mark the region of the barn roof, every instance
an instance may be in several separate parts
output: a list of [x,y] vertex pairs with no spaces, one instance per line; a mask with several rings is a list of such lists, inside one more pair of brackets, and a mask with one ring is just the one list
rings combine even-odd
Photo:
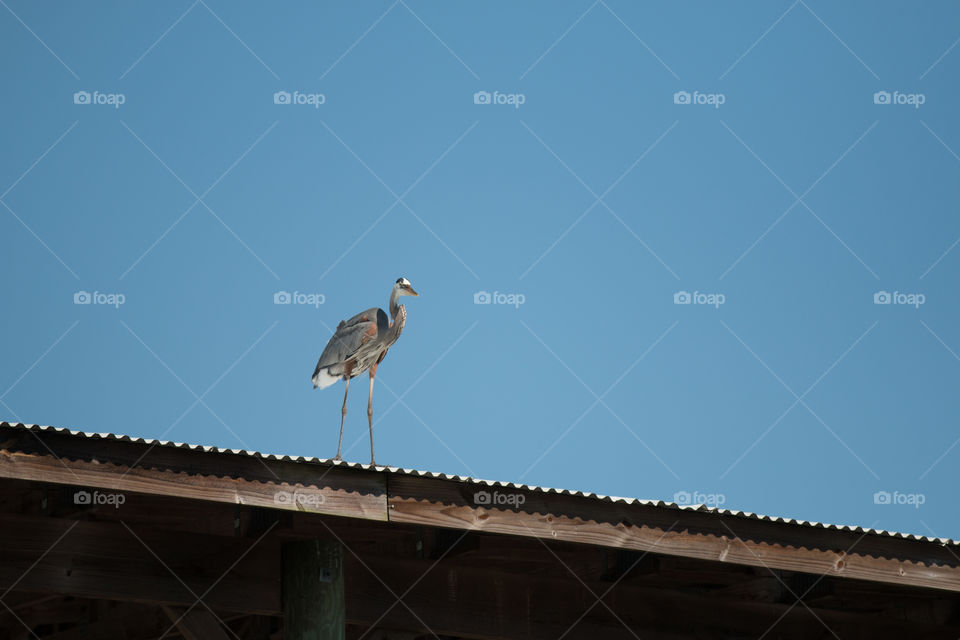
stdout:
[[362,523],[423,527],[567,543],[777,571],[789,571],[948,591],[960,591],[960,555],[953,540],[769,516],[704,506],[608,496],[401,468],[342,462],[309,457],[277,455],[24,424],[0,422],[0,479],[77,486],[164,499],[189,500],[198,505],[224,505],[277,512],[297,512],[313,518],[335,516]]
[[686,505],[660,500],[612,496],[595,493],[501,481],[488,480],[466,476],[392,466],[374,465],[307,456],[296,456],[281,454],[269,454],[242,449],[234,449],[128,436],[119,434],[87,432],[60,427],[18,423],[0,422],[0,428],[14,428],[37,432],[59,433],[86,439],[126,442],[153,447],[173,448],[226,456],[242,456],[280,462],[290,462],[307,465],[318,465],[450,481],[464,484],[585,498],[599,502],[649,506],[667,510],[694,511],[774,523],[917,541],[955,547],[960,546],[960,541],[948,538],[942,538],[890,531],[851,525],[841,525],[759,514],[750,512],[713,507],[701,504]]

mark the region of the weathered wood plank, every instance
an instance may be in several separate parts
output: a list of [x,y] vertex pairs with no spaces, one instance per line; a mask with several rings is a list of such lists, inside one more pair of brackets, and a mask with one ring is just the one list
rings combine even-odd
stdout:
[[402,559],[365,555],[362,563],[347,552],[345,559],[348,595],[347,621],[368,625],[375,620],[377,627],[418,630],[427,635],[506,640],[562,637],[568,640],[618,639],[729,638],[777,637],[783,640],[834,637],[828,629],[846,640],[915,637],[956,640],[960,625],[897,619],[871,611],[852,613],[790,602],[772,603],[699,594],[688,585],[685,590],[672,590],[574,577],[565,572],[554,575],[521,573],[502,566],[483,568],[458,566],[456,562]]
[[[89,640],[93,638],[122,638],[126,640],[157,640],[170,626],[155,608],[133,603],[123,603],[77,599],[66,600],[60,598],[46,611],[26,611],[22,620],[33,628],[50,625],[65,612],[78,605],[84,608],[87,614],[81,619],[74,620],[72,624],[56,625],[60,631],[49,633],[42,633],[43,640]],[[36,636],[24,630],[22,640],[36,640]]]
[[653,507],[600,502],[584,498],[502,488],[498,492],[522,497],[519,507],[511,509],[476,503],[475,492],[495,490],[429,478],[392,476],[389,481],[389,514],[391,522],[473,530],[573,542],[762,567],[955,591],[960,591],[960,561],[946,549],[931,544],[774,523],[691,511],[674,511]]
[[[249,458],[236,465],[238,456],[230,458],[229,468],[224,466],[225,461],[214,454],[157,447],[126,459],[126,464],[110,463],[106,453],[76,446],[78,439],[65,440],[60,436],[57,442],[49,443],[60,459],[41,451],[0,449],[0,478],[21,479],[86,487],[95,487],[114,492],[134,492],[331,515],[386,521],[385,476],[377,473],[287,462],[270,462]],[[130,467],[142,455],[136,467]]]
[[185,640],[229,640],[229,637],[213,614],[208,610],[195,608],[188,610],[183,608],[164,606],[163,611],[170,621],[183,636]]
[[257,542],[253,539],[180,533],[175,535],[135,525],[128,528],[122,524],[68,521],[56,518],[5,515],[0,516],[0,594],[11,588],[28,593],[56,594],[176,606],[193,606],[200,597],[208,606],[221,610],[267,615],[280,615],[279,543],[269,537]]

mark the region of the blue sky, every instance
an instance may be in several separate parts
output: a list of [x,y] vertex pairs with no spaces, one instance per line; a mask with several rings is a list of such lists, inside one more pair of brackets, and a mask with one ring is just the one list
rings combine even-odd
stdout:
[[[355,3],[137,2],[42,4],[5,0],[0,11],[2,141],[0,151],[0,232],[6,257],[0,289],[5,309],[0,352],[0,413],[5,419],[269,452],[330,457],[335,453],[343,384],[314,392],[309,374],[338,321],[371,306],[384,306],[395,278],[408,277],[422,296],[407,300],[408,327],[379,370],[375,395],[375,436],[379,463],[635,497],[721,502],[724,508],[960,538],[960,516],[954,506],[960,456],[957,397],[960,380],[960,248],[959,10],[955,3],[801,2],[653,4],[617,1],[456,4],[420,1]],[[366,379],[354,381],[345,436],[345,458],[367,462]],[[278,291],[301,294],[292,304],[274,304]]]

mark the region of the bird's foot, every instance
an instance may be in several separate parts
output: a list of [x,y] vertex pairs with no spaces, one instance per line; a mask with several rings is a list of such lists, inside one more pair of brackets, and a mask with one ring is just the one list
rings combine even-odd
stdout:
[[377,464],[374,458],[371,458],[370,466],[376,466]]
[[332,460],[336,462],[342,461],[342,458],[340,454],[339,454],[332,459]]

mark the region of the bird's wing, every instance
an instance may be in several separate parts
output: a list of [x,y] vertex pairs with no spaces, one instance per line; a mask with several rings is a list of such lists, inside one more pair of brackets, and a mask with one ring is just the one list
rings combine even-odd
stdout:
[[338,328],[343,327],[349,327],[364,322],[372,321],[377,322],[379,314],[385,315],[381,309],[374,307],[357,314],[349,319],[341,322]]
[[316,385],[321,370],[326,370],[327,375],[337,379],[345,373],[344,364],[364,346],[377,339],[390,325],[384,310],[372,308],[353,317],[346,321],[342,321],[328,343],[319,359],[313,375],[313,380]]

